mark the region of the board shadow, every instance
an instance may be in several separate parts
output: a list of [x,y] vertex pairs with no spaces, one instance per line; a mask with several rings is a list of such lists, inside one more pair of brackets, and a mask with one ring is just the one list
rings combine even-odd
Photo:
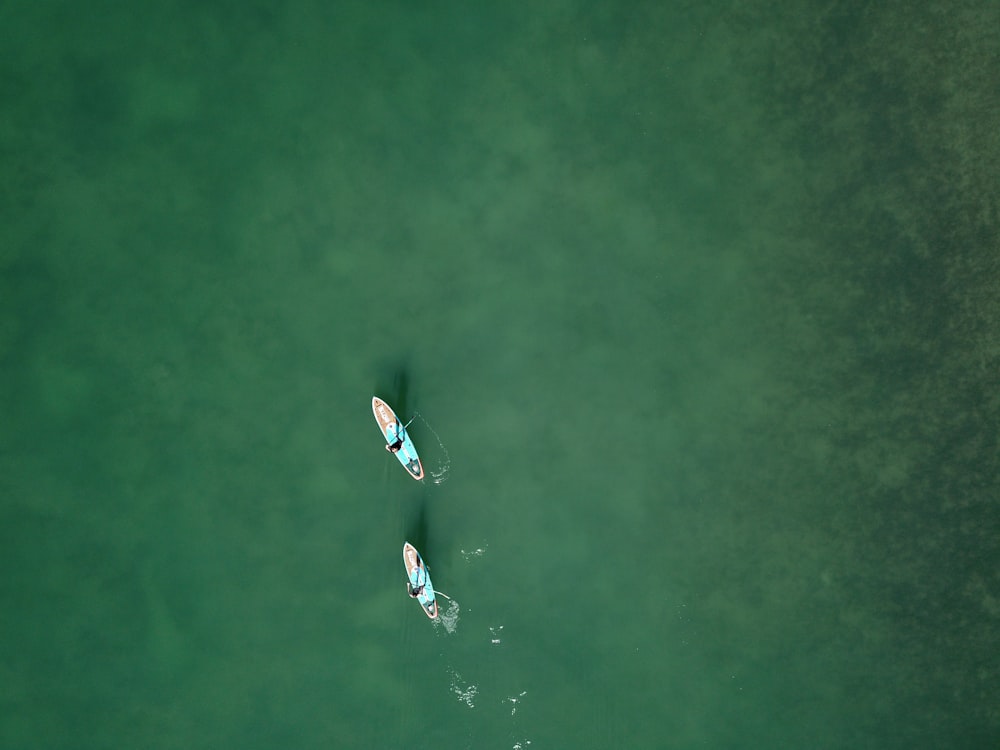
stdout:
[[406,421],[409,417],[410,410],[411,377],[409,365],[404,361],[382,366],[374,382],[373,395],[377,395],[389,404],[396,413],[400,420]]

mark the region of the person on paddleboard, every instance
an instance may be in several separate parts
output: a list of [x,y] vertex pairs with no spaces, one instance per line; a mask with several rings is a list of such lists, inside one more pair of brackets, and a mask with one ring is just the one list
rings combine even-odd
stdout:
[[408,593],[411,598],[417,598],[424,591],[425,585],[421,584],[420,586],[414,587],[411,582],[407,582]]
[[396,428],[396,437],[395,441],[386,445],[386,450],[396,455],[402,447],[403,443],[403,439],[402,437],[403,433],[397,421]]

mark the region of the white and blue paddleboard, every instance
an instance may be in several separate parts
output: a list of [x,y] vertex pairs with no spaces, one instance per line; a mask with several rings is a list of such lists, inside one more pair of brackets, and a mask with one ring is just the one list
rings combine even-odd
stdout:
[[435,592],[425,565],[421,557],[417,551],[409,542],[405,542],[403,548],[403,561],[407,572],[410,589],[416,589],[423,585],[423,589],[416,597],[425,613],[431,619],[438,617],[438,610]]
[[388,446],[394,444],[398,439],[402,439],[402,445],[395,455],[400,462],[412,477],[417,480],[422,480],[424,476],[424,470],[414,445],[407,433],[404,426],[395,413],[386,403],[376,396],[372,400],[372,411]]

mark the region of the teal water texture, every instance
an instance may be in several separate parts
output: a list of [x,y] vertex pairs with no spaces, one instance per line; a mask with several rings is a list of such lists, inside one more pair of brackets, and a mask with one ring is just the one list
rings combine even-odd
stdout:
[[[999,339],[997,4],[828,3],[502,3],[160,2],[144,7],[98,2],[7,2],[0,9],[0,209],[0,746],[7,748],[778,748],[974,748],[1000,745],[998,507]],[[369,406],[378,393],[404,415],[426,463],[445,480],[415,483],[385,451]],[[406,596],[400,547],[407,538],[418,545],[447,600],[435,624]]]

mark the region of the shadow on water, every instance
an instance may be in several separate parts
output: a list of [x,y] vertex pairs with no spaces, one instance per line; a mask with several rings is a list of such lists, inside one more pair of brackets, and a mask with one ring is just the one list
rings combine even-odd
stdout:
[[421,494],[420,498],[415,501],[416,509],[408,514],[404,528],[406,540],[415,546],[425,560],[433,559],[432,550],[428,547],[429,539],[428,527],[429,527],[426,496]]
[[[406,358],[401,358],[393,362],[386,362],[380,367],[375,379],[373,395],[378,395],[391,406],[400,420],[405,424],[413,421],[411,371]],[[440,533],[437,537],[437,544],[433,546],[430,537],[430,525],[427,486],[420,482],[418,493],[414,493],[413,499],[404,501],[403,511],[405,515],[403,526],[405,539],[415,546],[427,564],[431,569],[437,553],[442,553]],[[419,420],[406,428],[415,442],[420,442]],[[395,461],[386,461],[387,469],[384,480],[389,482],[389,472],[396,470]],[[445,547],[451,546],[445,543]]]
[[403,361],[395,364],[389,364],[382,367],[375,381],[373,394],[377,395],[388,403],[395,412],[398,418],[404,422],[409,419],[410,371],[408,364]]

